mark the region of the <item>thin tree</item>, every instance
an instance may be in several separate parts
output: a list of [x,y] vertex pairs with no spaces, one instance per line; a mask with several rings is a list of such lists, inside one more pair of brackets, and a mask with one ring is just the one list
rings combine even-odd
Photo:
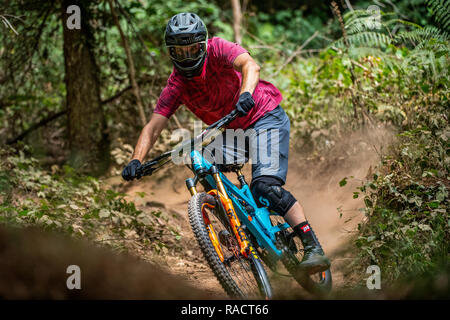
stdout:
[[242,40],[241,31],[241,25],[242,15],[240,1],[238,0],[231,0],[231,4],[233,13],[233,27],[235,42],[239,44],[241,44]]
[[122,43],[126,53],[127,58],[128,70],[129,79],[132,87],[133,93],[135,97],[142,126],[145,126],[147,122],[145,114],[139,86],[136,80],[136,73],[134,63],[129,44],[127,38],[122,29],[118,18],[114,8],[113,2],[112,0],[108,0],[112,16],[115,24],[119,31],[121,37]]

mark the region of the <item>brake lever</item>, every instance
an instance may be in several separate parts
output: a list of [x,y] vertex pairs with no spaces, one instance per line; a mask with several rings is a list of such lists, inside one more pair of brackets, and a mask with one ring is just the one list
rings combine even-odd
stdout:
[[136,171],[136,177],[138,180],[144,176],[149,176],[158,168],[151,167],[154,165],[158,164],[158,161],[150,161],[141,165]]
[[155,168],[149,167],[149,168],[138,170],[136,172],[136,179],[138,180],[144,176],[151,176],[152,174],[157,168]]

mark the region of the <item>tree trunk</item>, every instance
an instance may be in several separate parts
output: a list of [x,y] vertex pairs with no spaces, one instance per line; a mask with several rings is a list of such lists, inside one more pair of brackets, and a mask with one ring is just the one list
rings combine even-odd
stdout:
[[242,14],[241,11],[240,0],[231,0],[232,9],[233,13],[233,29],[236,43],[241,44],[242,40],[241,31],[240,33],[241,25]]
[[[89,22],[89,1],[85,0],[74,1],[62,0],[62,16],[64,43],[63,47],[64,53],[65,65],[66,102],[68,113],[68,130],[70,150],[69,164],[75,168],[89,174],[98,175],[104,172],[109,164],[109,143],[106,131],[106,123],[103,112],[100,96],[100,85],[98,75],[99,70],[96,64],[93,52],[93,45],[94,39]],[[66,13],[67,7],[74,4],[79,6],[81,10],[81,29],[69,29],[66,24],[67,19],[69,15]]]

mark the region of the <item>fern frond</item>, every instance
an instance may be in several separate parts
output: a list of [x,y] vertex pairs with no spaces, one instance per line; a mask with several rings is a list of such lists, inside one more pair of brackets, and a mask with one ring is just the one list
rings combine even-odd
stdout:
[[[436,0],[427,0],[428,5],[442,28],[438,28],[430,26],[422,27],[415,23],[399,19],[397,13],[381,13],[378,17],[373,16],[373,12],[358,10],[347,12],[340,21],[345,29],[344,35],[346,42],[342,38],[332,43],[329,47],[340,49],[352,59],[358,61],[361,57],[372,56],[381,58],[382,63],[393,71],[403,75],[404,79],[414,82],[423,80],[435,82],[439,81],[449,73],[450,37],[444,28],[450,27],[450,15],[447,11],[450,7],[450,1]],[[385,50],[392,44],[397,45],[406,45],[410,48],[405,56],[397,50]]]
[[436,21],[441,25],[442,29],[446,31],[450,31],[450,1],[446,0],[427,0],[427,4],[432,13],[435,18]]
[[431,26],[427,26],[424,28],[417,29],[410,31],[402,31],[397,34],[395,40],[400,43],[410,41],[415,45],[413,46],[418,46],[423,47],[423,43],[433,39],[440,42],[445,42],[449,40],[449,34],[446,32],[442,32],[435,27]]
[[[350,46],[355,47],[370,47],[383,48],[387,46],[392,43],[392,39],[388,36],[382,33],[370,31],[365,31],[346,36]],[[344,39],[340,39],[331,44],[339,48],[344,48],[345,46],[343,40]]]

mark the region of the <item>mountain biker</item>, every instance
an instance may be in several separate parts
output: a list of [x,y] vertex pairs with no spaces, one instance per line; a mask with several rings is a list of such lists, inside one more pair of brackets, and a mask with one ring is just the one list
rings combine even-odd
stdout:
[[217,37],[209,39],[205,23],[194,13],[178,13],[170,19],[166,27],[165,40],[174,68],[160,96],[150,121],[142,130],[131,160],[123,170],[122,175],[125,180],[133,180],[136,176],[136,171],[172,115],[182,103],[205,123],[212,124],[236,108],[239,116],[227,126],[232,129],[254,129],[258,132],[265,129],[278,129],[278,141],[267,140],[267,149],[274,143],[280,148],[276,166],[269,167],[256,163],[252,164],[252,181],[250,187],[258,206],[265,206],[283,216],[302,241],[304,248],[304,256],[299,267],[310,274],[324,271],[331,265],[306,218],[302,207],[290,192],[284,189],[288,166],[290,120],[280,105],[282,98],[280,91],[270,83],[259,79],[260,68],[247,51],[239,45]]

